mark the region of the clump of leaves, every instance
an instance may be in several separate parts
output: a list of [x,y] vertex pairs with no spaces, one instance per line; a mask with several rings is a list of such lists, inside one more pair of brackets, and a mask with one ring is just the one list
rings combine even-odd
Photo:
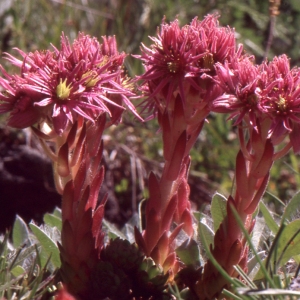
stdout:
[[91,285],[91,299],[96,299],[108,297],[111,299],[132,299],[135,297],[138,299],[151,299],[151,297],[155,297],[155,299],[171,299],[171,296],[166,292],[167,282],[169,275],[168,273],[165,274],[160,266],[156,265],[152,259],[147,257],[138,249],[136,244],[132,244],[127,240],[118,237],[111,240],[108,244],[101,252],[100,259],[93,273]]
[[11,234],[12,242],[9,241],[10,234],[8,232],[0,237],[0,298],[7,299],[48,299],[56,289],[55,284],[57,280],[57,271],[60,265],[59,252],[55,242],[60,238],[60,231],[61,225],[60,212],[57,208],[53,214],[46,214],[44,217],[45,224],[39,227],[33,223],[28,225],[17,215]]

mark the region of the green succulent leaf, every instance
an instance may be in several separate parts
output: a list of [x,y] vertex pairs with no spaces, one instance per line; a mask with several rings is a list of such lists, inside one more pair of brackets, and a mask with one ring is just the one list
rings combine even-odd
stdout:
[[[265,266],[267,259],[271,264],[272,268],[276,267],[277,268],[283,266],[288,260],[293,259],[299,264],[300,262],[300,218],[290,223],[282,225],[280,225],[285,227],[281,230],[280,235],[275,236],[276,245],[274,245],[274,251],[269,255],[272,255],[263,261]],[[264,278],[263,272],[260,267],[260,269],[253,280],[260,280]]]
[[107,229],[108,233],[108,237],[111,239],[120,238],[124,240],[126,239],[126,237],[123,232],[118,229],[115,225],[106,220],[103,220],[103,227]]
[[285,209],[285,210],[282,216],[282,222],[291,221],[298,212],[299,214],[300,200],[300,191],[298,191],[289,202]]
[[50,260],[53,265],[55,268],[59,268],[61,263],[60,261],[60,257],[58,248],[54,241],[44,232],[37,226],[35,224],[31,223],[30,225],[29,223],[30,228],[40,244],[41,248],[40,259],[41,259],[41,263],[43,267],[45,266],[49,257],[51,256]]
[[188,239],[180,245],[176,250],[176,254],[177,254],[182,262],[187,266],[191,265],[196,266],[200,266],[200,253],[199,246],[195,240],[192,239]]
[[205,238],[207,244],[210,245],[214,246],[214,233],[212,229],[207,225],[201,222],[199,222],[198,231],[198,236],[199,236],[202,243],[203,243],[203,238]]
[[60,208],[56,207],[53,212],[53,215],[60,219],[62,219],[62,213]]
[[26,271],[25,270],[22,266],[18,265],[11,270],[11,274],[15,277],[17,277],[23,274],[25,274]]
[[[286,263],[289,259],[293,258],[299,265],[300,261],[300,219],[298,219],[286,225],[283,231],[278,240],[278,243],[276,249],[277,263],[281,266]],[[275,255],[274,258],[275,260]]]
[[225,218],[227,214],[227,208],[226,210],[227,204],[227,199],[222,195],[218,193],[215,193],[212,199],[211,208],[211,213],[213,221],[214,232],[216,232],[218,229],[220,225]]
[[271,214],[266,206],[263,202],[260,202],[259,207],[260,210],[263,216],[267,226],[268,226],[271,231],[275,234],[277,234],[279,227],[278,225],[273,218]]
[[56,214],[52,214],[46,213],[48,214],[45,214],[43,219],[45,224],[49,225],[51,227],[56,227],[60,232],[62,229],[62,222],[61,218],[55,215]]
[[29,232],[27,224],[24,221],[21,217],[17,215],[13,226],[12,238],[13,242],[13,246],[16,248],[20,247],[29,241]]

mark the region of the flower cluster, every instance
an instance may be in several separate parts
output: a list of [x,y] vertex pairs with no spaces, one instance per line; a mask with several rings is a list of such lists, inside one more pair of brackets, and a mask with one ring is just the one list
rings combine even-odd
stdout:
[[202,109],[204,105],[214,98],[214,93],[211,89],[210,82],[204,79],[215,74],[214,64],[218,62],[224,63],[226,60],[230,61],[235,56],[236,48],[234,31],[229,28],[219,27],[216,15],[208,15],[203,21],[199,21],[196,17],[191,23],[180,28],[177,19],[169,24],[163,23],[157,37],[152,37],[153,45],[149,48],[142,44],[142,55],[138,57],[143,61],[146,71],[140,78],[146,82],[143,88],[148,98],[145,107],[163,112],[166,107],[172,112],[174,109],[176,96],[179,94],[182,101],[185,107],[185,113],[187,119],[194,115],[198,109]]
[[59,50],[53,46],[53,50],[39,51],[27,54],[17,49],[23,59],[22,61],[8,54],[6,58],[14,65],[20,69],[20,75],[10,75],[1,67],[2,72],[6,78],[0,78],[0,84],[3,90],[0,96],[0,113],[10,112],[8,125],[17,128],[24,128],[45,121],[59,136],[63,133],[69,124],[74,123],[79,115],[88,120],[94,121],[101,113],[108,113],[113,123],[119,120],[123,109],[123,103],[129,107],[132,112],[137,113],[127,97],[132,96],[131,88],[122,69],[125,54],[117,52],[115,37],[103,37],[103,44],[99,43],[96,39],[80,33],[72,45],[65,36],[61,36],[61,49]]
[[255,65],[251,57],[246,56],[236,60],[230,64],[225,62],[225,64],[216,63],[216,75],[215,79],[225,92],[213,101],[212,110],[216,112],[230,113],[230,118],[235,118],[235,126],[245,120],[254,130],[259,130],[259,125],[266,124],[266,130],[274,145],[279,144],[288,134],[290,138],[290,143],[295,153],[300,152],[300,144],[299,137],[295,132],[299,129],[300,115],[300,72],[299,68],[290,68],[289,60],[285,54],[269,62],[265,62],[260,65]]

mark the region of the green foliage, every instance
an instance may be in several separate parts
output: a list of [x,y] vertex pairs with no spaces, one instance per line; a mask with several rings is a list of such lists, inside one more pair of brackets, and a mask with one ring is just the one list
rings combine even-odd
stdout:
[[41,247],[40,257],[41,261],[41,265],[44,266],[46,265],[49,258],[50,256],[50,261],[53,265],[55,269],[56,268],[60,267],[60,262],[59,251],[57,246],[53,240],[40,228],[34,224],[30,224],[29,226],[37,240],[38,240],[39,244]]
[[188,239],[183,243],[176,249],[176,253],[182,262],[187,266],[192,266],[196,267],[200,266],[200,251],[198,243],[193,239]]
[[0,297],[4,297],[8,299],[12,299],[12,295],[15,295],[13,299],[48,299],[50,295],[50,287],[55,283],[56,271],[60,265],[59,251],[55,242],[60,239],[60,232],[57,228],[61,227],[60,210],[56,209],[53,214],[47,214],[44,219],[45,223],[43,226],[39,227],[32,223],[28,226],[21,217],[17,216],[12,231],[12,245],[9,241],[9,235],[7,232],[4,236],[0,236]]
[[278,232],[279,226],[273,218],[270,212],[264,203],[261,201],[259,205],[260,210],[264,218],[264,220],[266,224],[273,233],[274,234],[276,234]]
[[24,219],[20,218],[17,214],[13,228],[12,237],[13,242],[13,246],[16,248],[21,247],[21,246],[26,244],[29,240],[29,231],[27,225],[23,220]]
[[213,196],[211,206],[211,213],[213,221],[214,232],[216,232],[220,226],[220,225],[225,218],[227,214],[227,199],[222,195],[217,193]]
[[289,222],[296,218],[298,214],[299,217],[300,198],[300,191],[294,195],[294,196],[288,203],[288,204],[285,208],[284,212],[281,218],[281,222]]
[[[35,247],[30,247],[26,249],[21,248],[13,249],[13,245],[9,244],[9,235],[7,232],[5,235],[0,237],[0,297],[4,299],[45,299],[50,297],[47,286],[53,285],[55,273],[49,273],[47,269],[48,261],[43,268],[40,261],[38,249]],[[30,252],[26,250],[30,248]]]
[[109,242],[102,250],[100,255],[100,259],[92,274],[93,280],[90,289],[92,294],[102,298],[108,297],[112,299],[129,299],[133,297],[136,297],[140,299],[147,299],[152,296],[156,299],[170,299],[170,297],[164,292],[169,274],[165,274],[160,266],[156,265],[152,259],[144,256],[144,254],[139,250],[135,244],[131,244],[128,240],[124,240],[117,237]]

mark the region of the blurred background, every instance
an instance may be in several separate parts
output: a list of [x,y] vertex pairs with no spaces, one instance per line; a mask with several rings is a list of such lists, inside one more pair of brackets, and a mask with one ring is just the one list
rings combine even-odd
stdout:
[[[52,44],[58,47],[62,30],[72,41],[80,30],[101,40],[102,35],[115,35],[118,43],[119,50],[134,54],[140,54],[140,42],[150,46],[149,36],[154,36],[164,16],[168,22],[178,18],[181,25],[188,24],[195,17],[201,18],[210,13],[220,13],[220,25],[234,27],[238,43],[243,43],[245,49],[256,57],[256,63],[263,61],[270,30],[269,0],[80,0],[0,0],[0,51],[15,54],[13,47],[21,48],[24,52],[46,49]],[[103,161],[106,168],[106,180],[101,192],[110,194],[105,217],[121,227],[137,209],[139,202],[148,195],[147,186],[147,176],[152,169],[159,176],[162,166],[162,145],[157,123],[153,121],[141,124],[125,113],[123,123],[119,126],[108,130],[104,137],[106,148]],[[56,194],[53,184],[50,161],[40,151],[38,143],[28,130],[18,131],[7,128],[5,124],[5,117],[0,117],[0,232],[11,226],[16,214],[20,214],[27,222],[33,219],[40,222],[44,213],[60,205],[60,197]],[[233,186],[235,159],[238,149],[235,131],[224,115],[211,115],[191,154],[192,162],[189,181],[191,188],[191,201],[196,209],[208,209],[212,194],[217,191],[228,196]],[[282,0],[273,33],[273,40],[268,55],[269,59],[284,53],[290,57],[292,66],[300,65],[300,0]],[[286,203],[300,186],[298,158],[292,153],[275,163],[273,167],[267,197],[271,209],[277,210],[275,196]],[[130,76],[137,75],[144,71],[140,62],[129,55],[125,64]],[[0,58],[0,63],[7,69],[6,61]]]

